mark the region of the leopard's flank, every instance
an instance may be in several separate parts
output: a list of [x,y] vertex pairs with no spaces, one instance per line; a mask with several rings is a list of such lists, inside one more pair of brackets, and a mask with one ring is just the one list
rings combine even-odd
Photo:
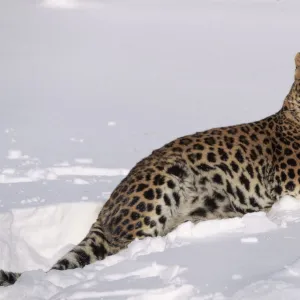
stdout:
[[[251,212],[266,211],[280,198],[285,195],[299,197],[300,191],[300,52],[296,57],[296,69],[294,83],[281,108],[277,113],[257,122],[208,130],[179,138],[154,151],[136,165],[117,187],[103,207],[86,237],[79,244],[56,263],[51,269],[64,270],[78,268],[102,259],[123,249],[132,241],[137,238],[153,237],[165,235],[180,224],[187,221],[198,222],[204,220],[237,217]],[[0,271],[0,285],[5,286],[13,284],[21,274],[12,272]]]

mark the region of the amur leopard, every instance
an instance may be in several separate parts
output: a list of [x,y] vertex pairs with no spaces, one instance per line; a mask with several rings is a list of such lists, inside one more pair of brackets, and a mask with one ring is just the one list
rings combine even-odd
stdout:
[[[279,198],[285,195],[300,196],[300,53],[295,57],[296,66],[295,79],[291,89],[285,100],[282,108],[276,113],[262,120],[251,123],[208,130],[179,138],[154,151],[136,165],[115,189],[103,207],[87,235],[78,245],[58,261],[51,269],[62,270],[78,268],[102,259],[123,249],[136,238],[163,236],[180,224],[187,221],[196,223],[203,220],[234,217],[263,210],[267,211]],[[0,285],[5,286],[13,284],[20,277],[20,273],[0,271]]]

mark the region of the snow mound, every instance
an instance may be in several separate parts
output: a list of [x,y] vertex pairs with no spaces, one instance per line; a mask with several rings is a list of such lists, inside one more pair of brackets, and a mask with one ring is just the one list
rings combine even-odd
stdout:
[[[128,248],[102,261],[97,262],[82,269],[44,272],[62,255],[70,249],[83,238],[96,218],[101,206],[96,203],[58,204],[60,205],[25,209],[15,209],[9,212],[0,214],[0,223],[1,227],[0,246],[2,256],[1,267],[6,270],[25,271],[16,284],[7,288],[0,288],[0,299],[149,299],[281,299],[282,295],[293,300],[293,292],[299,292],[298,282],[300,267],[297,251],[291,251],[290,246],[298,241],[295,231],[299,225],[300,206],[297,200],[290,197],[284,197],[267,215],[263,212],[248,214],[240,218],[206,221],[195,225],[189,222],[182,224],[167,236],[134,241]],[[282,258],[287,264],[278,261],[278,251],[286,250]],[[291,252],[294,253],[294,261],[290,262]],[[283,240],[287,245],[277,242]],[[250,277],[253,282],[248,286]],[[274,243],[278,249],[273,249]]]

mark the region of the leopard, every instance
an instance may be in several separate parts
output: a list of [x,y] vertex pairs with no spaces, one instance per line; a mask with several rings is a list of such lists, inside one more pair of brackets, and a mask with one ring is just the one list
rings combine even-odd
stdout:
[[[267,212],[282,196],[289,195],[299,199],[300,193],[300,51],[295,58],[296,66],[293,84],[280,109],[277,113],[255,122],[212,129],[178,138],[155,150],[147,157],[137,163],[113,191],[84,239],[54,264],[50,270],[63,270],[79,268],[103,259],[124,249],[134,240],[150,237],[164,236],[184,222],[196,223],[207,220],[240,217],[246,214],[261,211]],[[13,285],[23,273],[0,270],[0,286]]]

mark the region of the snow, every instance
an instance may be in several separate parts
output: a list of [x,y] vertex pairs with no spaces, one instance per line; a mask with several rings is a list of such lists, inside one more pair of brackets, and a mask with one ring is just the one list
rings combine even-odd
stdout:
[[102,6],[102,4],[98,2],[98,4],[96,1],[92,1],[84,0],[86,1],[70,0],[43,0],[40,5],[42,6],[51,8],[56,9],[80,9],[89,8],[94,9]]
[[259,240],[255,237],[249,237],[245,238],[242,238],[241,241],[243,243],[257,243],[258,241]]
[[213,127],[255,120],[277,112],[293,80],[294,54],[300,50],[298,38],[300,25],[298,0],[282,1],[271,0],[251,1],[142,0],[111,1],[89,0],[57,0],[21,1],[17,0],[0,2],[0,97],[1,101],[0,122],[0,269],[25,272],[15,285],[0,289],[0,299],[60,300],[65,299],[144,299],[241,300],[298,300],[300,291],[300,201],[286,196],[267,213],[261,212],[227,220],[206,221],[195,225],[186,222],[166,236],[134,242],[124,251],[81,269],[46,272],[52,264],[84,237],[110,193],[136,162],[156,148],[178,136]]
[[75,161],[76,163],[81,164],[91,164],[93,163],[92,159],[88,158],[76,158]]
[[[128,169],[114,169],[98,168],[90,167],[74,166],[64,167],[61,163],[59,167],[54,167],[50,168],[42,169],[37,168],[26,171],[18,171],[18,172],[14,169],[3,169],[0,175],[0,183],[8,183],[29,182],[33,182],[43,180],[56,180],[60,177],[73,176],[92,177],[115,176],[124,176],[128,174]],[[82,179],[78,178],[78,181],[83,181]]]
[[[1,261],[1,268],[19,271],[26,270],[39,270],[25,272],[14,286],[0,289],[0,299],[59,299],[135,299],[202,299],[282,299],[283,295],[287,297],[294,291],[298,293],[300,289],[298,278],[300,274],[299,252],[299,239],[298,235],[300,216],[300,209],[298,201],[290,197],[284,197],[268,214],[262,213],[248,214],[241,218],[208,221],[194,225],[189,222],[181,225],[165,237],[149,238],[141,241],[135,240],[128,248],[115,255],[81,269],[60,272],[56,270],[44,273],[60,256],[81,240],[96,217],[101,205],[96,202],[75,203],[52,206],[35,207],[27,209],[14,209],[0,215],[2,229],[0,239],[2,256],[7,258]],[[282,226],[283,220],[288,226]],[[80,213],[80,223],[77,221]]]
[[22,152],[19,150],[9,150],[7,158],[10,159],[25,159],[29,158],[28,155],[22,155]]

